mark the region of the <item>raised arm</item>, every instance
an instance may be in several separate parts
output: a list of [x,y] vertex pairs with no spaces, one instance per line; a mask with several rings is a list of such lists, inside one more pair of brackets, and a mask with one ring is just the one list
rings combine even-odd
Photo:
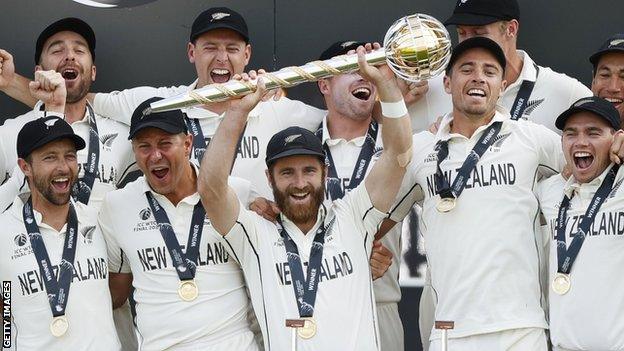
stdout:
[[382,135],[384,151],[365,180],[365,185],[372,203],[379,210],[385,212],[389,210],[399,189],[408,164],[411,158],[411,146],[412,142],[410,121],[401,92],[398,86],[395,76],[387,66],[374,67],[367,64],[364,58],[365,50],[361,47],[357,49],[358,57],[358,63],[360,67],[360,74],[366,79],[372,82],[377,88],[382,107],[383,120]]
[[244,129],[248,114],[262,99],[266,91],[264,83],[259,78],[257,91],[238,100],[231,101],[223,119],[210,143],[201,163],[198,181],[198,191],[207,214],[215,230],[222,235],[226,235],[235,223],[240,210],[239,200],[233,189],[228,184],[228,178],[239,138]]
[[32,97],[29,90],[29,79],[15,73],[15,68],[13,58],[11,54],[5,50],[0,49],[0,91],[2,91],[12,98],[32,108],[36,104],[37,100]]

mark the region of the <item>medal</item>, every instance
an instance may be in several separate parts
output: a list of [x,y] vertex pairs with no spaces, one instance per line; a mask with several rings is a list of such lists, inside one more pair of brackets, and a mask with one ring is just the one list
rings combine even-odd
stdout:
[[57,337],[61,337],[66,334],[66,333],[68,329],[68,322],[67,318],[63,315],[61,315],[53,318],[50,324],[50,330],[53,336]]
[[195,300],[198,296],[198,288],[194,280],[184,280],[186,281],[181,281],[179,286],[178,293],[180,297],[183,301],[191,301]]
[[439,202],[436,204],[436,208],[439,212],[444,213],[451,211],[456,205],[456,198],[452,197],[447,197],[449,198],[441,198]]
[[304,319],[303,317],[304,325],[301,327],[297,328],[297,332],[298,336],[304,339],[309,339],[315,336],[317,330],[317,326],[315,320],[311,317],[305,317]]
[[552,283],[552,287],[553,291],[559,295],[563,295],[565,294],[570,290],[571,284],[570,276],[567,274],[561,273],[557,273]]

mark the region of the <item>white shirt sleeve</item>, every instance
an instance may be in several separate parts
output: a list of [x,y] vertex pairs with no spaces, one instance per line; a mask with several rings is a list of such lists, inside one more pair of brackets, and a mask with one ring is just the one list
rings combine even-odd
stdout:
[[[116,231],[114,227],[114,223],[110,208],[109,210],[110,197],[106,196],[99,213],[97,229],[102,235],[106,243],[108,259],[108,267],[110,272],[117,273],[131,273],[128,259],[116,240],[115,235]],[[94,235],[100,234],[96,232]]]
[[357,224],[360,220],[366,233],[373,234],[377,232],[382,220],[387,217],[387,213],[382,212],[374,207],[371,201],[365,182],[362,182],[360,185],[351,191],[341,199],[335,201],[335,206],[341,206],[342,201],[348,206]]
[[[566,163],[562,150],[561,137],[554,132],[543,126],[529,122],[531,126],[532,139],[537,143],[537,149],[539,158],[540,174],[550,175],[560,173],[563,169]],[[549,170],[552,174],[547,174]]]
[[161,97],[165,98],[182,93],[187,87],[183,86],[175,87],[162,87],[158,88],[143,86],[119,91],[115,91],[108,93],[97,93],[95,96],[93,106],[95,113],[130,126],[131,117],[136,107],[146,100],[153,97]]
[[259,237],[258,232],[262,230],[262,227],[267,230],[271,230],[269,226],[262,226],[261,222],[262,218],[252,211],[248,210],[241,203],[239,214],[235,224],[224,237],[229,252],[240,265],[244,269],[258,262],[259,246]]
[[260,196],[257,191],[254,185],[249,181],[240,177],[230,176],[228,179],[228,183],[230,187],[234,190],[238,198],[241,202],[245,208],[249,208],[249,206],[256,198]]
[[277,101],[271,101],[268,103],[270,110],[274,115],[276,120],[279,122],[283,129],[293,126],[298,126],[309,130],[313,132],[317,130],[327,112],[325,111],[299,101],[289,99],[284,97]]
[[582,98],[591,96],[593,95],[592,91],[583,84],[580,82],[576,80],[571,78],[571,80],[573,80],[575,84],[570,84],[569,86],[571,87],[570,92],[570,97],[569,104],[567,105],[571,106],[573,103]]

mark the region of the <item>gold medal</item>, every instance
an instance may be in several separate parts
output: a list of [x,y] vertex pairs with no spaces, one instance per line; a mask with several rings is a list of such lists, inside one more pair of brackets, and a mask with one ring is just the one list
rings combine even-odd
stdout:
[[63,315],[62,316],[58,316],[53,318],[50,324],[50,330],[53,336],[57,337],[61,337],[66,334],[66,333],[68,329],[68,322],[67,318]]
[[436,205],[436,209],[440,212],[445,213],[451,211],[456,205],[456,198],[451,197],[449,198],[441,198],[439,202]]
[[198,288],[194,280],[187,280],[185,281],[181,281],[179,286],[178,293],[180,297],[183,301],[191,301],[195,300],[198,296]]
[[571,284],[570,276],[567,274],[561,273],[557,273],[552,283],[552,287],[553,291],[559,295],[563,295],[565,294],[570,290]]
[[315,336],[317,330],[317,326],[315,320],[311,317],[305,317],[304,319],[303,317],[304,323],[303,327],[301,327],[297,328],[297,332],[298,336],[304,339],[309,339]]

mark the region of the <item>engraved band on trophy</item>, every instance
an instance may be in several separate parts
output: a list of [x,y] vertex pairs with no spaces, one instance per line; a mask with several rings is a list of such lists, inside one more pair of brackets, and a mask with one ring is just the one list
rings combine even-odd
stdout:
[[[366,54],[365,59],[370,65],[379,65],[385,63],[402,79],[413,82],[432,78],[444,70],[450,58],[451,41],[448,33],[443,24],[433,17],[423,14],[415,14],[398,19],[388,30],[384,39],[384,47]],[[345,73],[358,71],[357,55],[341,55],[325,61],[314,61],[298,67],[288,67],[275,72],[267,73],[262,76],[267,88],[271,89],[281,87],[286,88],[294,86],[304,82],[312,82],[324,78]],[[242,96],[254,92],[256,88],[256,81],[247,81],[231,80],[225,83],[212,84],[179,95],[154,102],[144,111],[144,115],[155,112],[160,112],[219,102]]]

